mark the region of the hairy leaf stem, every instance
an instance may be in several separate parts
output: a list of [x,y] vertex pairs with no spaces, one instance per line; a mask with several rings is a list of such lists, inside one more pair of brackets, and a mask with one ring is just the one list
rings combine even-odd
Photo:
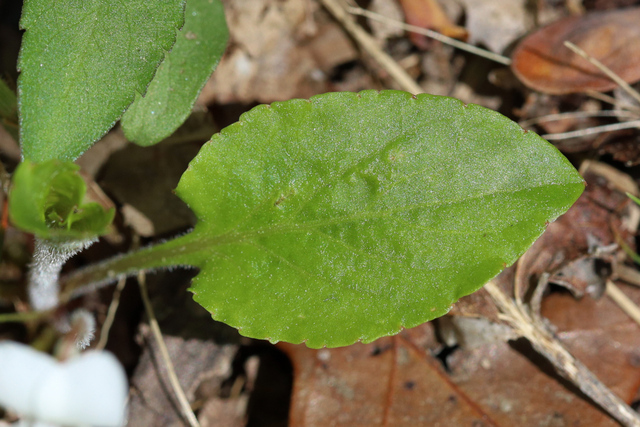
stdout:
[[59,302],[59,284],[58,280],[60,272],[64,263],[74,255],[93,244],[98,239],[92,239],[69,242],[59,242],[46,239],[36,238],[32,264],[29,276],[28,292],[31,305],[34,311],[44,311],[54,308]]
[[141,271],[152,271],[158,269],[193,265],[193,262],[186,262],[185,257],[191,252],[190,247],[198,245],[188,245],[186,240],[190,240],[191,235],[187,234],[177,238],[111,258],[75,271],[68,275],[61,278],[60,285],[62,292],[60,298],[63,303],[75,297],[86,293],[100,287],[116,281],[122,277],[132,276]]

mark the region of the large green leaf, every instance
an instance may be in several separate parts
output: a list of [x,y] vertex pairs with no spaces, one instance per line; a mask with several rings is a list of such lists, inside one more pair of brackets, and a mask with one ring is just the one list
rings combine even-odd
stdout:
[[195,299],[213,314],[214,318],[238,328],[243,335],[297,343],[304,341],[311,347],[347,345],[359,340],[368,342],[443,315],[457,299],[475,291],[523,253],[545,229],[545,225],[567,210],[584,190],[583,180],[569,162],[550,144],[493,111],[449,98],[392,91],[354,93],[336,93],[256,107],[205,145],[181,179],[176,193],[193,209],[199,220],[193,232],[167,245],[174,249],[173,262],[194,265],[201,269],[192,286]]
[[176,192],[193,209],[199,220],[194,230],[187,235],[108,262],[94,270],[66,280],[66,294],[81,282],[100,281],[141,268],[193,265],[201,269],[191,288],[197,301],[212,313],[214,318],[238,328],[244,336],[305,343],[311,347],[348,345],[359,340],[368,342],[443,315],[457,299],[476,290],[519,257],[545,229],[545,225],[567,210],[585,189],[582,179],[572,166],[552,145],[493,111],[449,98],[392,91],[354,93],[336,93],[256,107],[206,143],[182,177]]
[[144,97],[139,95],[123,116],[121,123],[127,139],[142,146],[152,145],[171,135],[188,117],[199,93],[218,63],[226,47],[228,34],[222,3],[218,0],[188,0],[185,12],[185,23],[172,50],[167,55],[152,80]]
[[19,88],[21,126],[21,142],[25,159],[43,161],[51,159],[73,160],[106,132],[121,116],[125,109],[134,99],[135,93],[144,93],[158,65],[175,41],[177,30],[182,25],[184,0],[73,0],[67,1],[25,0],[21,25],[25,29],[19,61]]
[[72,163],[51,160],[43,163],[34,163],[27,161],[20,164],[13,175],[11,191],[9,197],[9,215],[14,225],[41,238],[63,242],[89,239],[105,233],[114,216],[114,209],[105,210],[96,203],[84,203],[86,185],[78,173],[79,167]]

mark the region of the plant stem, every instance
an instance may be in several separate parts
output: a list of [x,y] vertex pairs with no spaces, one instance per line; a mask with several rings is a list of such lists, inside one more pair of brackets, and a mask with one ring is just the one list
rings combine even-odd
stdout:
[[625,403],[606,386],[585,366],[571,355],[546,328],[541,322],[536,320],[522,307],[518,307],[500,288],[494,281],[490,281],[484,287],[489,293],[501,312],[501,318],[513,327],[516,332],[530,341],[535,350],[547,358],[554,366],[560,375],[570,380],[586,395],[624,426],[640,427],[640,415]]
[[0,314],[0,323],[21,323],[26,322],[32,320],[36,320],[50,315],[52,313],[49,311],[28,311],[26,312],[6,313]]
[[[189,254],[199,249],[199,245],[194,243],[191,233],[177,238],[152,246],[133,251],[75,271],[67,276],[61,278],[60,284],[62,289],[61,302],[65,302],[72,298],[91,291],[99,287],[116,281],[122,277],[132,276],[141,271],[147,271],[178,266],[191,266],[195,263],[185,261]],[[185,244],[188,239],[190,244]]]
[[88,247],[96,241],[96,239],[62,243],[44,239],[36,238],[32,264],[29,276],[28,293],[32,309],[36,311],[43,311],[51,309],[58,305],[59,301],[59,291],[60,289],[58,280],[60,272],[64,263],[75,254]]
[[146,284],[146,278],[143,272],[138,272],[138,281],[141,295],[148,318],[150,327],[155,339],[166,369],[170,384],[176,396],[183,414],[191,427],[201,427],[191,407],[183,389],[179,381],[169,354],[169,352],[165,343],[156,317],[155,316],[151,302],[148,296]]

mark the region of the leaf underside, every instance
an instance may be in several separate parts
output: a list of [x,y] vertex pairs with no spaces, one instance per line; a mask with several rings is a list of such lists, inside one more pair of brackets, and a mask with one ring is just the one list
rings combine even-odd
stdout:
[[550,144],[493,111],[450,98],[391,91],[366,91],[358,93],[329,93],[306,100],[294,100],[255,107],[205,145],[181,179],[176,193],[193,209],[199,220],[193,232],[165,245],[174,248],[174,263],[193,265],[201,269],[191,288],[195,299],[217,319],[235,327],[248,337],[307,344],[311,348],[344,346],[359,341],[368,342],[444,315],[456,300],[475,291],[521,255],[545,229],[545,225],[567,210],[584,190],[583,180],[567,160]]
[[186,5],[184,26],[179,33],[175,44],[158,69],[144,96],[138,95],[133,103],[124,114],[121,122],[123,130],[127,139],[141,146],[152,145],[171,135],[188,117],[200,91],[217,65],[226,47],[228,34],[222,3],[218,0],[189,0]]
[[177,31],[184,21],[184,0],[162,0],[158,1],[138,0],[74,0],[68,1],[26,0],[20,26],[25,29],[19,61],[20,74],[19,81],[21,141],[24,158],[38,162],[53,159],[74,160],[111,128],[134,98],[136,93],[144,93],[158,65],[175,41]]

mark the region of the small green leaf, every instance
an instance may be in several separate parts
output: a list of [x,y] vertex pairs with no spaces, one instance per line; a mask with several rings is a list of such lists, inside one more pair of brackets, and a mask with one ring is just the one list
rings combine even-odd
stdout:
[[21,141],[24,158],[34,161],[43,161],[52,159],[73,160],[110,129],[134,99],[135,93],[143,93],[167,51],[171,48],[184,18],[183,10],[184,0],[149,1],[145,0],[75,0],[67,1],[27,0],[24,4],[21,25],[26,31],[23,37],[19,63],[20,71],[19,84],[21,127]]
[[9,202],[9,214],[13,224],[44,239],[52,239],[64,241],[89,239],[105,233],[115,214],[113,209],[105,211],[98,203],[83,204],[87,186],[78,174],[79,167],[72,163],[67,163],[56,160],[40,163],[26,161],[20,164],[14,173]]
[[[360,340],[368,342],[441,316],[461,297],[472,293],[518,258],[541,234],[548,223],[567,210],[584,190],[583,180],[569,162],[551,145],[496,112],[449,98],[392,91],[354,93],[336,93],[256,107],[204,145],[181,179],[176,192],[194,211],[199,220],[192,233],[157,247],[168,258],[163,263],[194,265],[201,269],[192,286],[195,300],[211,312],[214,318],[238,328],[244,336],[297,343],[304,341],[311,347],[348,345]],[[153,250],[140,254],[150,265]]]
[[222,3],[218,0],[188,0],[185,12],[185,23],[172,50],[167,55],[154,76],[144,97],[139,95],[123,116],[121,123],[127,139],[141,146],[152,145],[171,135],[188,117],[199,93],[217,65],[226,47],[228,34]]

